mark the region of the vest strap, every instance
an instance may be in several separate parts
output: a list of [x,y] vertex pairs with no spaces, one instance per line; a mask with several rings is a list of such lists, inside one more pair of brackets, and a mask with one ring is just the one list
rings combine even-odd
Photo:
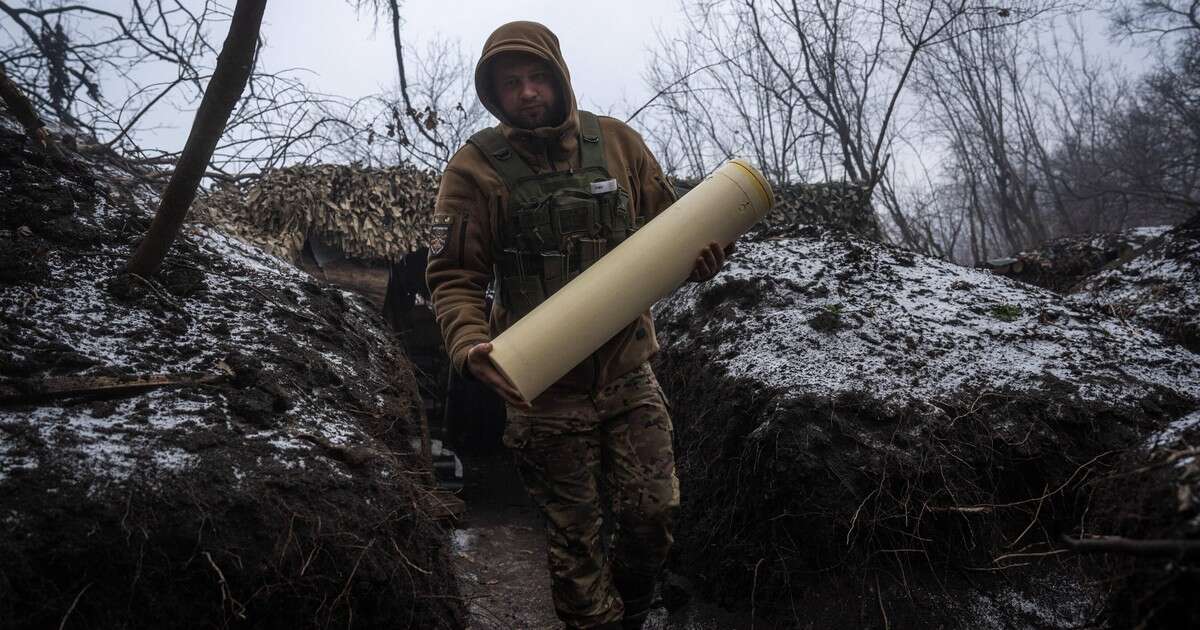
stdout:
[[536,175],[529,166],[510,146],[507,140],[496,127],[491,127],[479,131],[472,135],[468,142],[476,146],[483,154],[493,168],[511,191],[515,190],[520,180]]
[[[510,190],[514,190],[521,180],[536,175],[525,161],[514,152],[506,138],[494,126],[479,131],[472,135],[468,141],[479,149]],[[603,141],[598,118],[595,114],[584,110],[578,110],[580,125],[580,163],[581,169],[595,168],[606,169]]]
[[582,110],[578,110],[580,125],[580,139],[581,169],[585,169],[598,167],[602,169],[606,167],[603,145],[603,141],[598,118],[595,114]]
[[610,248],[625,238],[630,230],[628,214],[629,195],[608,175],[600,124],[596,114],[580,110],[578,136],[579,168],[571,171],[556,171],[537,174],[496,127],[476,132],[468,141],[479,149],[509,191],[508,206],[497,220],[501,229],[497,240],[494,276],[498,282],[497,301],[516,318],[522,317],[580,273],[601,258]]

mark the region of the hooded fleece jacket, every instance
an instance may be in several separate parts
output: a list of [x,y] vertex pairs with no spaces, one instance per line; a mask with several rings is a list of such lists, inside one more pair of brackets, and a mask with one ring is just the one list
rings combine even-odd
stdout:
[[[462,374],[469,348],[491,340],[515,322],[499,302],[486,314],[485,291],[492,278],[500,223],[508,212],[508,188],[475,145],[467,143],[453,155],[442,177],[435,208],[434,224],[447,236],[445,244],[432,249],[426,271],[436,316],[455,370]],[[580,167],[577,104],[557,37],[543,25],[522,20],[499,27],[487,41],[475,70],[475,86],[480,101],[501,123],[496,127],[537,174]],[[563,120],[555,126],[526,129],[514,127],[503,112],[492,90],[489,66],[496,56],[510,51],[531,54],[545,60],[557,75]],[[640,135],[622,122],[602,115],[599,119],[608,172],[630,195],[631,219],[649,220],[675,201],[675,194]],[[552,387],[550,391],[595,391],[644,362],[658,350],[651,314],[647,310]]]

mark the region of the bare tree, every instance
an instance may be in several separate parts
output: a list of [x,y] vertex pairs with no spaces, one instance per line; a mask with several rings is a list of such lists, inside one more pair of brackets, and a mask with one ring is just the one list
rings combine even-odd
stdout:
[[[963,0],[932,0],[924,2],[861,5],[841,0],[828,0],[802,5],[796,1],[772,0],[763,12],[754,0],[743,0],[753,17],[754,33],[777,67],[789,78],[790,91],[798,95],[805,108],[816,117],[833,137],[841,168],[848,179],[883,193],[875,197],[886,208],[904,243],[921,250],[934,251],[929,239],[908,220],[886,175],[892,147],[894,117],[916,63],[926,51],[968,34],[1003,29],[1047,12],[1054,5],[1042,2],[1022,3],[1000,8],[990,4]],[[774,47],[764,34],[764,16],[781,21],[792,47]]]
[[657,95],[628,118],[644,113],[654,118],[648,135],[660,147],[659,156],[668,172],[687,177],[701,176],[736,154],[751,157],[768,177],[780,185],[807,178],[816,167],[811,117],[806,116],[797,100],[787,101],[787,82],[774,67],[747,27],[745,13],[700,5],[687,11],[686,38],[662,40],[646,78]]
[[[715,160],[735,151],[748,153],[762,162],[769,177],[780,183],[815,178],[846,179],[874,190],[874,200],[885,207],[904,244],[936,253],[929,226],[914,225],[902,207],[889,166],[902,116],[912,116],[904,100],[912,73],[924,52],[972,31],[1004,28],[1043,14],[1055,5],[1050,0],[1017,2],[1005,8],[969,0],[929,0],[922,2],[870,3],[851,0],[820,0],[803,3],[793,0],[729,0],[702,4],[692,10],[692,37],[664,48],[651,72],[651,85],[663,94],[664,123],[653,134],[671,156],[689,168],[707,170]],[[699,67],[709,67],[694,81],[676,82]]]
[[1200,208],[1200,48],[1200,0],[1156,0],[1126,1],[1114,2],[1110,8],[1114,35],[1124,41],[1149,46],[1157,54],[1156,65],[1138,85],[1137,98],[1109,121],[1108,136],[1098,152],[1104,159],[1093,166],[1102,176],[1088,182],[1090,193],[1108,198],[1117,198],[1141,221],[1154,217],[1159,220],[1174,221]]
[[[64,124],[63,131],[78,136],[81,151],[115,151],[143,176],[161,179],[169,178],[182,149],[158,149],[141,145],[154,119],[172,111],[192,112],[202,97],[218,53],[209,40],[209,30],[224,28],[231,13],[217,1],[187,2],[180,0],[129,0],[124,14],[80,4],[32,2],[20,7],[0,0],[0,31],[5,35],[0,46],[0,61],[5,64],[13,81],[50,120]],[[324,160],[356,137],[353,104],[340,97],[314,93],[295,74],[256,69],[250,76],[244,98],[238,102],[220,143],[215,148],[205,177],[227,180],[252,176],[262,170],[290,164]]]
[[1124,38],[1135,38],[1148,35],[1159,38],[1170,35],[1192,31],[1200,31],[1200,0],[1140,0],[1133,2],[1126,0],[1111,3],[1110,11],[1114,35]]
[[[485,124],[486,112],[475,96],[471,73],[458,46],[444,39],[434,39],[422,50],[411,54],[412,76],[408,89],[412,101],[421,105],[424,115],[420,123],[402,113],[403,99],[398,91],[372,95],[355,103],[347,117],[355,121],[354,140],[336,152],[342,160],[374,165],[409,162],[440,172],[453,154],[476,131]],[[419,127],[439,139],[439,144],[431,143],[413,127]]]
[[414,54],[406,47],[401,31],[403,22],[399,0],[351,0],[354,6],[367,9],[386,18],[393,41],[398,81],[395,94],[373,96],[354,104],[354,119],[362,121],[360,129],[365,131],[366,144],[359,142],[345,154],[357,160],[371,162],[388,160],[409,161],[437,171],[441,170],[453,154],[486,119],[486,112],[475,96],[472,71],[458,45],[444,39],[433,39],[422,52]]
[[144,276],[155,275],[183,223],[214,150],[220,139],[236,103],[242,94],[250,77],[258,42],[258,36],[266,0],[238,0],[213,76],[206,88],[184,150],[160,202],[159,208],[149,229],[127,266],[128,273]]
[[1138,85],[1133,97],[1120,109],[1112,112],[1105,121],[1104,134],[1083,148],[1090,160],[1071,162],[1064,159],[1061,180],[1077,198],[1105,202],[1117,228],[1133,225],[1179,221],[1200,209],[1200,52],[1200,35],[1182,41],[1175,52],[1146,75]]
[[978,260],[1032,246],[1055,236],[1177,221],[1196,210],[1200,177],[1200,106],[1200,38],[1184,37],[1174,56],[1138,82],[1127,79],[1124,68],[1089,49],[1083,22],[1074,19],[1045,25],[1027,24],[1004,30],[980,30],[957,37],[928,55],[917,72],[916,88],[930,103],[923,127],[947,156],[939,173],[934,215],[960,217],[967,230],[962,241],[954,230],[938,235],[956,257]]
[[958,180],[961,203],[966,212],[969,250],[975,259],[986,258],[994,248],[1008,252],[1044,241],[1051,232],[1045,215],[1044,172],[1046,154],[1036,89],[1030,86],[1036,79],[1026,51],[1026,43],[1036,38],[1018,25],[1007,29],[979,29],[948,40],[946,45],[929,54],[918,75],[919,88],[935,104],[930,117],[933,128],[939,130],[949,150],[951,178]]
[[[24,88],[38,106],[53,113],[57,119],[97,136],[112,135],[112,143],[126,139],[130,128],[180,86],[188,84],[198,89],[204,73],[196,63],[204,53],[215,53],[206,40],[206,29],[213,21],[227,19],[227,12],[215,2],[204,2],[198,10],[192,10],[181,1],[131,0],[129,17],[82,4],[66,4],[34,1],[23,7],[0,1],[0,27],[7,33],[10,44],[0,49],[0,63],[4,63],[15,83]],[[161,62],[176,70],[177,78],[168,83],[139,89],[119,108],[123,115],[113,119],[104,114],[111,109],[101,92],[105,76],[128,77],[135,68],[149,62]]]

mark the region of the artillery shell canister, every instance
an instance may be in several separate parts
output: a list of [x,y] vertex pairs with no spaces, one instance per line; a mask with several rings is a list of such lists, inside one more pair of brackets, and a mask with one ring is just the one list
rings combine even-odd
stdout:
[[672,292],[688,278],[699,253],[712,241],[728,246],[766,214],[774,204],[773,192],[764,177],[753,166],[736,158],[723,165],[676,202],[494,340],[490,359],[530,402],[604,344],[658,300]]

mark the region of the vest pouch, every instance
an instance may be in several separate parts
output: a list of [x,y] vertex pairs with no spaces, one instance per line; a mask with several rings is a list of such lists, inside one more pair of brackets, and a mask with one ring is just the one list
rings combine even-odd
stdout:
[[545,300],[540,277],[536,275],[527,275],[525,276],[506,276],[501,279],[500,286],[500,292],[504,307],[509,311],[514,321],[526,315],[533,310]]
[[613,249],[635,231],[633,219],[630,215],[630,196],[624,189],[619,189],[612,194],[608,204],[611,209],[605,225],[605,233],[610,245]]
[[582,238],[577,240],[580,260],[580,272],[586,270],[607,252],[607,244],[605,240],[597,238]]
[[616,195],[613,200],[616,205],[613,209],[612,224],[613,232],[624,232],[627,237],[634,232],[634,217],[630,216],[629,211],[629,192],[625,192],[625,188],[618,188]]
[[558,252],[541,252],[541,270],[544,292],[547,298],[555,293],[565,285],[570,279],[569,271],[567,267],[568,259],[566,255]]
[[531,250],[554,249],[558,248],[551,219],[551,211],[549,200],[544,200],[540,202],[521,205],[512,212],[509,224],[512,240],[520,244],[522,249]]
[[560,238],[559,251],[567,251],[566,243],[567,237],[585,234],[594,236],[596,231],[598,207],[597,200],[588,193],[576,190],[566,189],[555,192],[551,199],[551,217],[556,235]]

